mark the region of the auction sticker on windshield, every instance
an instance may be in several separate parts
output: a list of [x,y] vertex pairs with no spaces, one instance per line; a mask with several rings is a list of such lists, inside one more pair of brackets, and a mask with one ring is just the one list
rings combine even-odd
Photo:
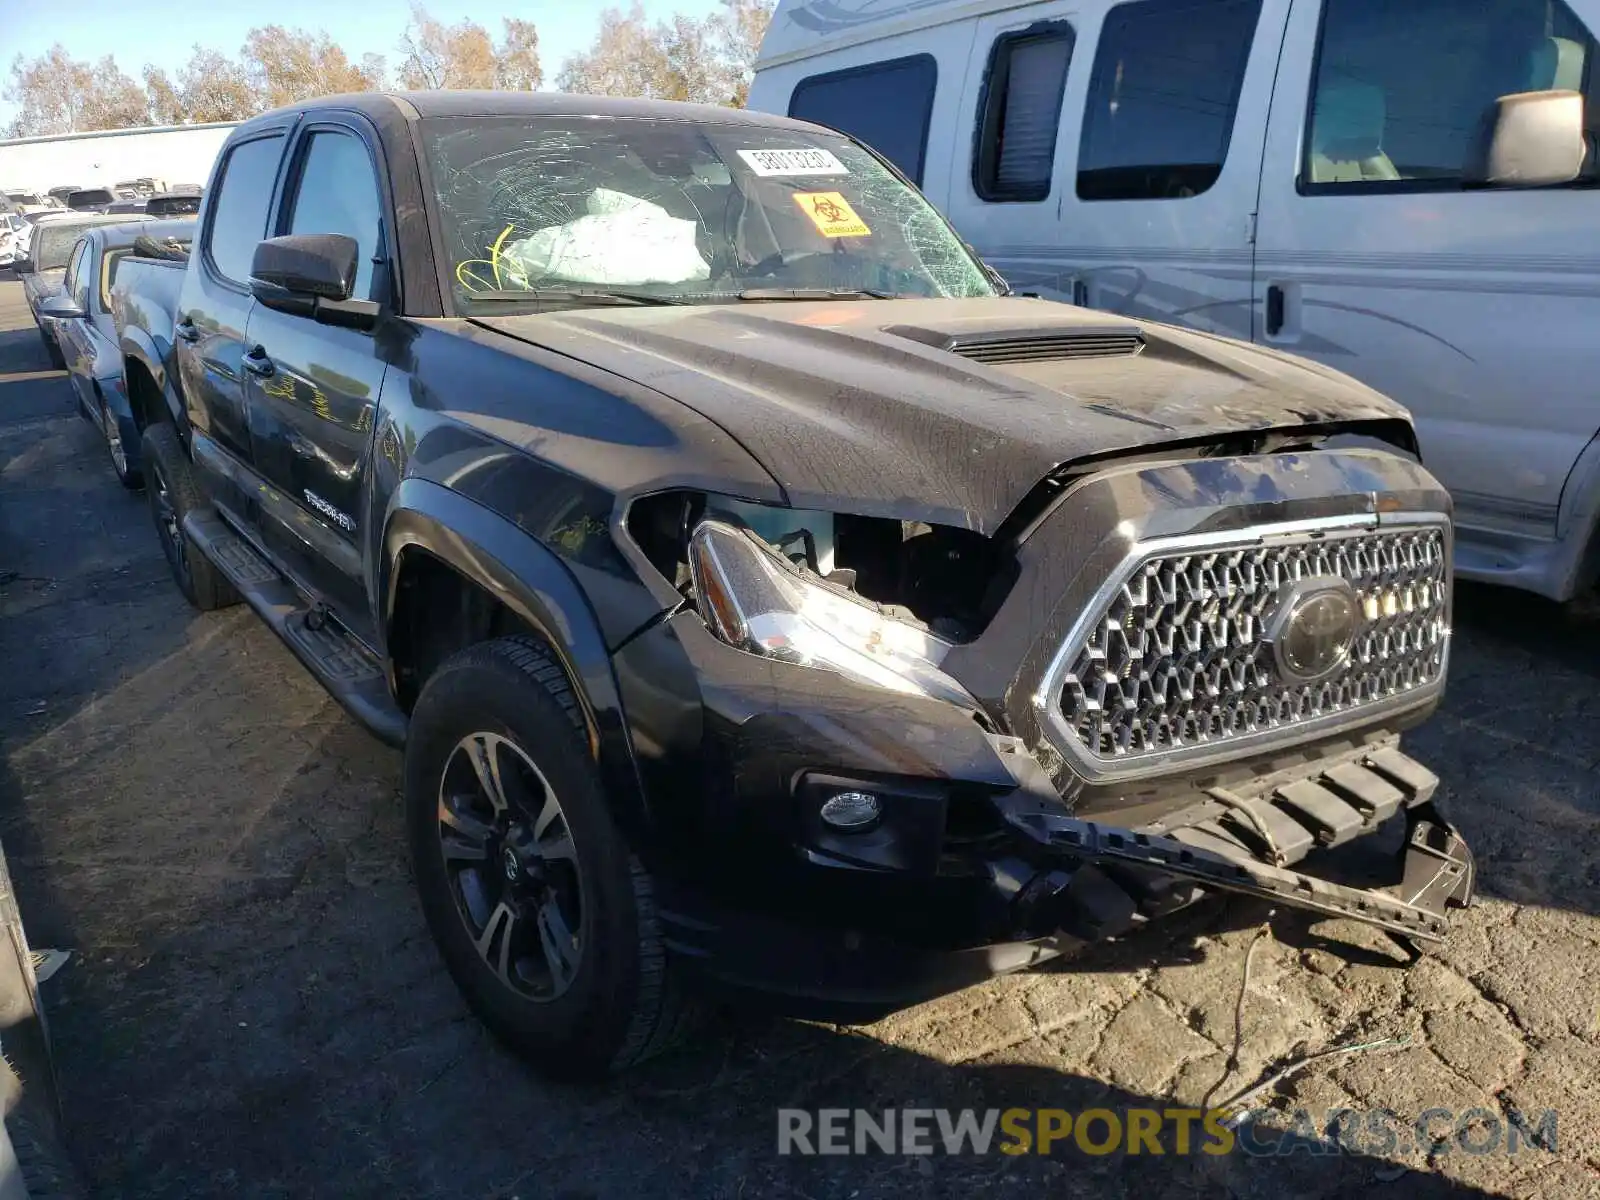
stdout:
[[757,177],[769,177],[809,175],[846,175],[850,173],[843,163],[829,151],[819,148],[769,149],[754,150],[742,149],[737,152]]
[[792,196],[823,236],[829,238],[866,236],[870,234],[870,229],[855,212],[843,195],[837,192],[820,192],[816,193],[796,193]]

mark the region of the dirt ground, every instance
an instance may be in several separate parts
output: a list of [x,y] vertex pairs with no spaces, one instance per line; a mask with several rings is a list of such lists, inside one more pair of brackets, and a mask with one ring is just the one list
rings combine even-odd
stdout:
[[1240,1091],[1278,1062],[1350,1041],[1409,1033],[1406,1047],[1327,1060],[1275,1089],[1280,1108],[1393,1108],[1403,1129],[1431,1107],[1479,1114],[1480,1130],[1512,1111],[1557,1113],[1555,1146],[1478,1155],[1412,1144],[1328,1157],[1310,1137],[1281,1143],[1292,1155],[779,1157],[777,1108],[1151,1107],[1197,1102],[1226,1069],[1244,957],[1265,913],[1258,905],[1210,903],[1066,968],[990,982],[859,1030],[724,1016],[672,1056],[604,1089],[552,1088],[504,1053],[468,1015],[436,960],[413,897],[403,850],[396,755],[364,736],[245,609],[199,617],[170,584],[142,498],[118,487],[96,434],[74,414],[65,378],[49,369],[15,282],[0,283],[0,829],[33,943],[76,952],[46,992],[71,1145],[96,1195],[139,1197],[833,1197],[1019,1195],[1587,1196],[1600,1191],[1600,621],[1520,596],[1462,587],[1448,704],[1410,745],[1443,775],[1449,803],[1479,855],[1483,896],[1442,951],[1408,971],[1386,941],[1350,924],[1278,917],[1254,954],[1239,1063],[1218,1095]]

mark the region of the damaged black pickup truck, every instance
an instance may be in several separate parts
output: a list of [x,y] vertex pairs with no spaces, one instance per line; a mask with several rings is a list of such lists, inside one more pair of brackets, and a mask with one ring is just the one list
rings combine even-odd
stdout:
[[[1404,411],[1341,375],[1243,344],[1008,294],[912,186],[862,145],[814,126],[747,112],[538,94],[437,93],[333,98],[243,122],[220,155],[188,263],[125,263],[116,286],[128,392],[139,415],[156,526],[180,588],[204,610],[244,599],[360,722],[405,749],[404,792],[417,887],[441,955],[473,1006],[498,1033],[552,1073],[589,1074],[627,1067],[667,1041],[693,988],[710,982],[806,1012],[862,1018],[1131,928],[1215,888],[1368,922],[1415,944],[1438,939],[1473,889],[1471,854],[1434,807],[1435,776],[1400,750],[1399,735],[1436,707],[1450,646],[1450,499],[1420,464]],[[1392,887],[1361,891],[1300,870],[1391,820],[1406,827]]]

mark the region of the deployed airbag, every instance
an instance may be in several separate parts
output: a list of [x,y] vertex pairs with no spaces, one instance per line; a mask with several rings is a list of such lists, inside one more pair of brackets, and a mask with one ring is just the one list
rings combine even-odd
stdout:
[[596,188],[587,199],[587,214],[562,224],[541,229],[527,237],[510,243],[500,253],[499,268],[515,286],[535,287],[553,280],[601,285],[675,284],[709,279],[711,269],[696,247],[696,222],[671,216],[664,208],[642,198],[606,188]]

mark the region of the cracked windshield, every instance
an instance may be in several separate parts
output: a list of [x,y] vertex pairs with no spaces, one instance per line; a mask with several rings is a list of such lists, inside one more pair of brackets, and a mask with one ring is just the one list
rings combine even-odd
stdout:
[[996,294],[985,271],[928,202],[866,150],[842,137],[738,125],[616,118],[531,121],[439,118],[422,122],[458,304],[464,312],[578,303],[694,303],[852,296],[972,297]]

